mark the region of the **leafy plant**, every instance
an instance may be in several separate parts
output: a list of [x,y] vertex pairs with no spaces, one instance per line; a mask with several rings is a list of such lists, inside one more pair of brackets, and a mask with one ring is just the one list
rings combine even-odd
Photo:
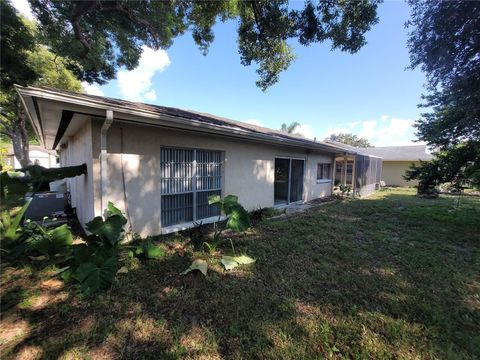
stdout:
[[[223,199],[218,195],[213,195],[209,197],[209,204],[219,207],[220,211],[219,219],[213,235],[213,239],[211,243],[204,243],[211,253],[216,251],[217,246],[222,242],[221,236],[224,230],[230,229],[236,232],[246,231],[250,226],[250,220],[248,212],[244,208],[238,201],[238,197],[234,195],[228,195]],[[227,216],[227,221],[220,221],[222,212]]]
[[22,173],[16,172],[8,172],[4,171],[0,173],[0,195],[1,205],[2,209],[7,209],[11,208],[20,204],[24,201],[25,194],[30,190],[30,187]]
[[86,244],[74,245],[73,252],[74,264],[63,276],[65,280],[74,279],[80,283],[80,289],[87,294],[91,294],[109,288],[113,282],[117,271],[119,256],[119,245],[124,226],[128,222],[119,209],[118,209],[109,201],[107,208],[104,212],[103,218],[99,216],[86,224],[86,228],[91,234],[86,237]]
[[30,204],[31,200],[28,200],[22,207],[20,210],[13,215],[12,214],[11,210],[5,210],[1,212],[0,227],[0,233],[2,242],[6,242],[6,245],[10,245],[14,243],[21,237],[23,233],[21,228],[19,227],[22,219],[27,209]]
[[277,215],[281,212],[280,211],[276,209],[271,207],[267,207],[263,208],[259,208],[254,210],[249,213],[249,215],[250,221],[253,226],[259,223],[263,220]]
[[28,252],[33,251],[49,257],[59,254],[67,254],[71,249],[73,238],[70,229],[67,224],[65,224],[49,229],[36,222],[26,221],[24,225],[24,231],[26,238],[24,245],[24,251]]
[[206,261],[201,259],[197,259],[195,260],[194,260],[188,269],[181,273],[183,275],[184,275],[195,270],[196,270],[200,271],[205,277],[207,275],[208,267],[208,265]]
[[204,245],[205,239],[208,232],[208,226],[204,224],[201,223],[203,222],[194,222],[193,227],[184,231],[184,234],[189,237],[190,241],[194,247],[194,248],[198,250],[199,249]]
[[138,255],[143,255],[145,258],[150,259],[157,259],[161,258],[165,255],[165,251],[164,251],[160,248],[157,246],[155,246],[150,238],[148,238],[142,242],[135,250],[135,254]]
[[224,256],[222,257],[221,262],[224,266],[226,270],[231,270],[235,268],[240,265],[244,265],[253,263],[256,261],[255,260],[245,255],[240,255],[242,256],[233,256],[235,257],[229,256]]
[[340,184],[339,187],[339,189],[341,193],[342,197],[343,197],[350,194],[351,190],[351,187],[348,185]]

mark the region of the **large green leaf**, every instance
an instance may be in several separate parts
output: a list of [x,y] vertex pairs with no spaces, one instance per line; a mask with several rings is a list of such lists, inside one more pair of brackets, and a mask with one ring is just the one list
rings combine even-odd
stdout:
[[121,215],[113,215],[104,220],[100,217],[95,217],[93,220],[86,224],[86,228],[91,232],[98,235],[108,242],[110,245],[114,246],[120,239],[120,235],[123,231],[123,227],[125,218]]
[[220,195],[216,194],[208,197],[208,201],[209,205],[216,205],[220,207],[222,207],[222,200]]
[[240,264],[244,265],[245,264],[250,264],[255,262],[256,260],[245,255],[239,255],[241,256],[234,257],[234,260]]
[[237,205],[232,207],[230,212],[228,215],[227,227],[237,232],[246,231],[250,226],[250,218],[248,213],[241,205],[237,204]]
[[73,241],[71,232],[67,224],[65,224],[50,230],[46,231],[40,239],[34,243],[34,248],[38,251],[43,254],[52,256],[61,253],[65,253],[71,246]]
[[137,248],[136,253],[138,254],[142,254],[148,259],[157,259],[162,257],[166,254],[165,253],[162,249],[155,245],[153,243],[150,239],[147,239]]
[[226,270],[231,270],[240,265],[239,264],[239,263],[234,260],[234,257],[228,256],[223,256],[221,260],[221,262],[224,266]]
[[12,217],[7,209],[3,214],[2,212],[2,221],[3,225],[2,234],[2,238],[10,242],[15,241],[20,237],[21,233],[22,232],[18,232],[19,226],[22,219],[26,211],[30,204],[31,199],[26,202],[18,212]]
[[200,271],[205,277],[207,275],[208,265],[206,261],[201,259],[198,259],[194,260],[189,268],[180,274],[184,275],[192,271],[196,270]]
[[117,215],[121,217],[124,225],[127,223],[127,219],[126,219],[121,211],[117,208],[116,208],[112,202],[108,202],[107,208],[104,213],[104,216],[106,219],[112,216]]
[[238,202],[238,197],[234,195],[228,195],[224,197],[223,202],[223,210],[226,215],[229,215],[233,209],[239,206],[240,206]]
[[74,259],[76,264],[80,264],[88,261],[92,255],[95,250],[95,247],[93,246],[88,245],[84,244],[77,244],[79,245],[74,245],[72,250]]
[[224,266],[226,270],[231,270],[240,265],[255,263],[255,260],[245,255],[241,255],[241,256],[234,257],[228,256],[223,256],[221,260],[221,262]]
[[117,257],[112,257],[103,262],[101,266],[91,262],[82,263],[72,276],[79,281],[83,292],[90,294],[109,288],[113,282],[117,271]]

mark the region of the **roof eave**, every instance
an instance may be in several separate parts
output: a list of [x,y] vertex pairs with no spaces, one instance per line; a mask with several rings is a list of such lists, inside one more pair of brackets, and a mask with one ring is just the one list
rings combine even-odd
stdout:
[[222,133],[224,135],[233,135],[259,141],[299,147],[312,150],[331,152],[336,154],[340,153],[353,154],[357,153],[349,150],[340,148],[336,146],[313,142],[307,140],[303,141],[299,139],[287,138],[279,136],[269,135],[246,130],[239,127],[213,124],[200,121],[179,116],[169,115],[143,109],[133,109],[126,106],[109,103],[100,99],[86,99],[74,94],[59,93],[49,89],[30,87],[14,86],[22,101],[30,120],[34,126],[35,131],[38,138],[42,145],[45,146],[44,139],[44,134],[41,133],[41,121],[30,107],[26,104],[25,100],[27,97],[38,98],[70,103],[76,105],[105,110],[112,110],[116,113],[122,113],[139,117],[139,123],[153,124],[152,120],[164,120],[174,123],[180,123],[184,125],[192,125],[204,128],[212,132]]

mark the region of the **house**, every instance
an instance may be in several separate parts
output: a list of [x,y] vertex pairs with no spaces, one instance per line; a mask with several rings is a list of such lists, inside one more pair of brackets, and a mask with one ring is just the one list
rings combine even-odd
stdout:
[[388,186],[414,186],[418,185],[418,180],[408,181],[403,178],[403,177],[412,164],[419,165],[421,161],[430,161],[433,157],[431,154],[427,152],[425,145],[416,145],[412,146],[400,146],[378,147],[366,148],[359,150],[372,156],[377,156],[383,158],[382,173],[382,179],[386,184]]
[[[55,150],[47,150],[41,146],[35,145],[29,145],[29,157],[32,163],[38,165],[42,166],[46,168],[57,167],[57,155]],[[6,163],[14,169],[18,169],[22,168],[22,166],[15,156],[13,151],[13,147],[9,146],[5,155],[2,155]]]
[[[303,202],[332,194],[335,161],[345,162],[348,156],[355,156],[358,151],[327,143],[311,141],[302,137],[199,112],[132,102],[41,87],[16,87],[41,145],[46,148],[59,150],[61,166],[87,164],[87,174],[68,180],[71,202],[82,224],[100,214],[110,200],[126,213],[132,230],[142,235],[165,233],[189,227],[196,221],[206,223],[218,219],[218,208],[208,205],[208,196],[215,194],[235,194],[247,209],[276,206],[297,202]],[[375,189],[375,184],[359,183],[363,188]],[[363,177],[367,180],[379,182],[379,178]]]

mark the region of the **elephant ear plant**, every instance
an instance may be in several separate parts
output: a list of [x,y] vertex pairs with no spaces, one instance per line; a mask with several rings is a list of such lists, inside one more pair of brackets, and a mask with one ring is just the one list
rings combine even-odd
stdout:
[[[209,205],[216,205],[220,210],[220,215],[213,236],[212,243],[204,242],[204,245],[208,250],[210,254],[214,254],[216,251],[219,244],[223,242],[222,233],[227,229],[237,232],[246,231],[250,226],[250,218],[248,213],[242,205],[238,201],[238,197],[234,195],[228,195],[222,199],[219,195],[213,195],[209,197]],[[236,256],[232,240],[229,238],[232,248],[233,256],[223,256],[221,262],[224,266],[226,270],[230,270],[240,265],[252,263],[256,261],[245,255],[240,256]],[[182,274],[186,274],[194,270],[200,270],[205,276],[207,272],[207,264],[204,260],[196,259],[189,268]],[[223,214],[227,217],[226,221],[221,221],[221,215]]]
[[91,294],[109,288],[113,282],[117,271],[119,256],[119,245],[127,220],[120,211],[110,201],[103,217],[98,216],[86,224],[86,228],[91,234],[87,236],[85,244],[75,245],[73,248],[73,265],[62,275],[65,280],[73,279],[78,282],[82,291],[87,294]]
[[[219,220],[215,229],[212,243],[205,243],[210,252],[216,251],[216,247],[223,241],[221,236],[224,230],[229,229],[238,232],[246,231],[250,226],[250,220],[248,212],[244,208],[238,201],[238,197],[234,195],[226,195],[223,200],[219,195],[213,195],[208,198],[209,204],[217,206],[220,210]],[[227,218],[227,220],[223,222],[220,221],[222,212]]]

